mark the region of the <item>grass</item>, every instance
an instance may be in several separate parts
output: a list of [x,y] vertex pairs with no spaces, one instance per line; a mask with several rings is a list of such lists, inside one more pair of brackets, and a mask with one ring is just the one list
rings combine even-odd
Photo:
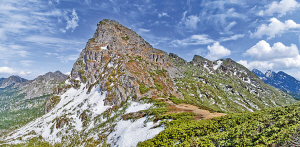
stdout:
[[141,94],[143,94],[149,91],[150,89],[151,88],[147,88],[143,83],[140,83],[139,89]]
[[164,88],[162,84],[158,83],[155,83],[156,88],[158,91],[162,91],[163,87]]

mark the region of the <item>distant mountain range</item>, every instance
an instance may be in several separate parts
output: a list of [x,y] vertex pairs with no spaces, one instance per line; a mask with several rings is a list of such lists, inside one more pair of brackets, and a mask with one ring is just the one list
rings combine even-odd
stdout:
[[11,76],[8,78],[1,78],[0,81],[0,88],[4,88],[8,86],[13,84],[22,83],[27,81],[29,81],[25,79],[18,76]]
[[252,72],[256,74],[263,82],[270,85],[274,87],[282,90],[286,92],[292,96],[297,99],[300,99],[300,81],[293,77],[289,75],[282,71],[280,71],[277,73],[273,71],[269,70],[264,74],[259,70],[257,69],[253,69]]

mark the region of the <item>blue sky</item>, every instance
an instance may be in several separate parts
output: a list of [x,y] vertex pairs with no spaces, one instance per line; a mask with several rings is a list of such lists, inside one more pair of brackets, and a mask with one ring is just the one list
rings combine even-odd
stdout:
[[283,71],[300,79],[300,57],[299,53],[300,41],[300,2],[295,0],[281,0],[277,1],[263,0],[223,0],[217,1],[201,0],[191,0],[181,1],[167,0],[163,1],[153,0],[136,1],[112,0],[0,0],[0,77],[7,77],[11,75],[18,75],[28,79],[32,79],[47,72],[59,70],[64,73],[70,72],[75,61],[88,40],[95,32],[97,23],[103,19],[110,19],[115,20],[138,33],[155,48],[168,52],[176,53],[188,61],[192,60],[195,54],[214,60],[222,58],[231,58],[251,69],[256,68],[265,72],[266,70]]

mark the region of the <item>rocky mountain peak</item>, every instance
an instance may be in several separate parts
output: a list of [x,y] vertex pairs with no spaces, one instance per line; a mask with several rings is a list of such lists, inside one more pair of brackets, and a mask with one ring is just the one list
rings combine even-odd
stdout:
[[198,64],[204,66],[202,65],[212,66],[212,61],[209,60],[202,57],[198,55],[194,55],[193,59],[192,59],[191,63],[195,65]]
[[11,76],[7,78],[2,79],[0,82],[0,88],[4,88],[13,84],[17,84],[22,83],[28,81],[28,80],[15,75],[14,75],[12,76]]
[[82,51],[79,58],[78,58],[73,67],[71,74],[71,84],[79,86],[79,83],[84,83],[90,89],[94,86],[99,84],[102,91],[108,91],[107,96],[106,103],[119,105],[121,102],[126,100],[130,96],[139,99],[146,96],[149,97],[158,97],[159,95],[170,94],[182,97],[176,90],[172,79],[166,69],[173,66],[167,53],[163,51],[154,48],[137,34],[134,31],[123,26],[117,22],[112,20],[104,19],[98,23],[96,31],[93,38],[88,41],[86,47]]
[[37,78],[35,79],[38,80],[43,79],[47,80],[56,79],[67,79],[68,76],[64,74],[59,71],[55,71],[57,72],[49,72],[43,75],[41,75]]
[[252,72],[254,73],[259,77],[265,77],[265,76],[261,71],[257,69],[253,69]]
[[271,78],[277,75],[276,74],[276,73],[270,70],[268,70],[265,74],[266,77]]

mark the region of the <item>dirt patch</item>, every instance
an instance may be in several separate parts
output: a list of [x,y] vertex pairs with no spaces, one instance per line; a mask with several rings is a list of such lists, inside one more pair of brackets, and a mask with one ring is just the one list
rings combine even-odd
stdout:
[[199,115],[196,119],[210,119],[215,117],[219,117],[227,115],[228,114],[222,113],[212,113],[207,110],[199,109],[199,107],[189,104],[184,104],[186,103],[179,104],[177,105],[173,103],[173,102],[169,100],[170,101],[165,101],[171,105],[169,107],[175,108],[173,109],[178,111],[172,111],[175,112],[193,112]]

